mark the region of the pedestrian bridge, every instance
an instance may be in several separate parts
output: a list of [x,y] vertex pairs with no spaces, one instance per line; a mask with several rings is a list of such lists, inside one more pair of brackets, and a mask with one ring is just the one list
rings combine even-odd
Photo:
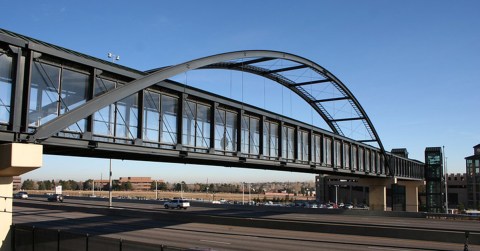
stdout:
[[[340,80],[327,70],[316,63],[302,57],[278,51],[239,51],[210,56],[145,72],[132,69],[4,30],[0,30],[0,140],[1,144],[15,142],[41,144],[45,154],[200,164],[340,175],[381,178],[394,177],[405,179],[422,180],[424,175],[424,164],[400,155],[386,152],[373,124],[356,98]],[[170,80],[175,76],[188,71],[210,69],[245,72],[271,80],[285,87],[303,99],[325,121],[329,128],[320,128],[247,104],[214,94]],[[358,122],[367,133],[368,138],[354,139],[345,136],[342,130],[342,123]],[[350,107],[354,115],[340,117],[327,109],[331,103]],[[313,85],[330,86],[334,91],[328,96],[316,95],[309,91]],[[298,78],[299,72],[308,72],[308,78]],[[283,62],[274,66],[264,67],[267,62]],[[290,74],[298,77],[289,78]]]
[[[199,164],[288,171],[354,177],[369,187],[369,205],[372,210],[386,210],[386,187],[394,185],[404,192],[396,199],[408,211],[418,211],[418,187],[424,180],[424,164],[408,158],[406,151],[387,152],[367,114],[353,94],[337,77],[316,63],[305,58],[284,52],[258,50],[230,52],[192,60],[184,63],[145,71],[135,70],[5,30],[0,29],[0,199],[0,208],[5,212],[12,212],[13,177],[42,166],[42,154]],[[305,101],[325,122],[325,128],[302,122],[265,109],[215,94],[174,81],[174,77],[187,72],[212,69],[254,75],[281,85]],[[0,214],[0,241],[0,249],[10,247],[9,228],[12,222],[12,213]],[[344,133],[345,124],[356,124],[355,128],[363,128],[363,137],[356,138]],[[349,112],[338,112],[335,107],[346,108]],[[321,92],[314,92],[314,87],[320,87]]]

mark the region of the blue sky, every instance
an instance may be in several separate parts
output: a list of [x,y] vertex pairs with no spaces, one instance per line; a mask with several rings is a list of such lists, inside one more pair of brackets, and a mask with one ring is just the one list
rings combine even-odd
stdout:
[[[358,99],[374,124],[387,150],[404,146],[409,150],[411,158],[423,160],[425,146],[445,146],[449,172],[465,172],[465,157],[473,154],[473,146],[480,143],[480,118],[478,110],[480,86],[480,1],[383,1],[377,0],[353,1],[136,1],[86,1],[78,3],[71,1],[24,1],[21,5],[10,0],[1,5],[5,11],[0,17],[0,27],[93,56],[105,59],[108,52],[113,52],[121,56],[120,64],[141,70],[179,63],[196,58],[224,52],[251,49],[264,49],[284,51],[305,57],[325,67],[345,83]],[[313,180],[315,175],[231,168],[194,166],[114,160],[114,176],[150,176],[170,181],[205,182],[208,178],[210,182],[236,181]],[[46,156],[42,168],[24,175],[24,178],[45,179],[76,179],[99,178],[108,174],[108,160],[86,159]]]

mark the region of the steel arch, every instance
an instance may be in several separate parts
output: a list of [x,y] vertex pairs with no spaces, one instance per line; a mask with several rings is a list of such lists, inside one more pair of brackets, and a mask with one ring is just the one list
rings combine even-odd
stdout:
[[[100,109],[169,78],[184,72],[196,69],[227,69],[243,71],[255,74],[272,80],[288,88],[309,103],[325,121],[334,133],[343,136],[343,132],[337,122],[355,120],[361,120],[372,138],[368,141],[376,142],[384,155],[388,166],[387,156],[382,143],[371,121],[358,101],[346,86],[335,76],[327,70],[314,62],[302,57],[284,52],[263,50],[249,50],[224,53],[196,59],[168,67],[160,68],[146,76],[131,82],[123,86],[103,94],[90,100],[82,105],[38,127],[29,140],[34,142],[43,140],[49,137],[82,119],[87,117]],[[337,120],[333,118],[321,103],[335,100],[347,100],[356,112],[358,117],[339,119]],[[316,100],[312,95],[302,88],[303,85],[330,82],[344,96],[336,98],[320,100]],[[315,72],[326,78],[317,81],[298,83],[278,73],[303,68],[309,68]],[[270,70],[253,65],[255,63],[277,59],[287,60],[299,64],[293,67],[288,67],[274,70]],[[242,62],[228,62],[234,60],[240,60],[242,58]],[[256,58],[248,61],[243,61],[246,58]]]

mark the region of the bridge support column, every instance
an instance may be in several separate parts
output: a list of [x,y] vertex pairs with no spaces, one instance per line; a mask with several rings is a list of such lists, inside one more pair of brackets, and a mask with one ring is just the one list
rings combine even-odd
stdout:
[[418,212],[419,205],[418,200],[418,187],[424,185],[425,185],[425,181],[409,181],[399,180],[396,182],[400,185],[405,186],[405,190],[406,206],[405,208],[407,212]]
[[368,186],[369,188],[369,192],[368,196],[369,200],[369,206],[370,210],[379,211],[386,211],[386,195],[387,197],[386,190],[387,186],[390,184],[390,180],[386,179],[365,178],[363,179],[359,179],[359,185]]
[[43,146],[31,144],[12,143],[0,145],[0,251],[8,251],[12,250],[10,227],[12,225],[13,207],[13,176],[17,176],[35,169],[42,165]]

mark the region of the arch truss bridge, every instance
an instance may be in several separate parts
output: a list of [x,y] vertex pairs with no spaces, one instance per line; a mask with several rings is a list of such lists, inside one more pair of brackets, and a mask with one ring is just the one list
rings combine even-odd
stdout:
[[[159,68],[145,72],[132,69],[4,30],[0,30],[0,143],[23,142],[42,144],[46,154],[216,165],[327,174],[381,177],[395,176],[410,179],[423,179],[423,163],[398,155],[386,152],[373,124],[356,98],[342,82],[323,67],[305,58],[287,53],[274,51],[239,51],[210,56],[167,67]],[[292,91],[307,103],[327,123],[329,131],[272,112],[173,81],[173,77],[188,71],[210,69],[245,72],[273,81]],[[344,133],[342,124],[357,122],[365,129],[364,138],[352,138]],[[332,104],[349,108],[351,113],[341,116],[329,109]],[[328,96],[312,92],[312,86],[328,86],[332,90]]]

